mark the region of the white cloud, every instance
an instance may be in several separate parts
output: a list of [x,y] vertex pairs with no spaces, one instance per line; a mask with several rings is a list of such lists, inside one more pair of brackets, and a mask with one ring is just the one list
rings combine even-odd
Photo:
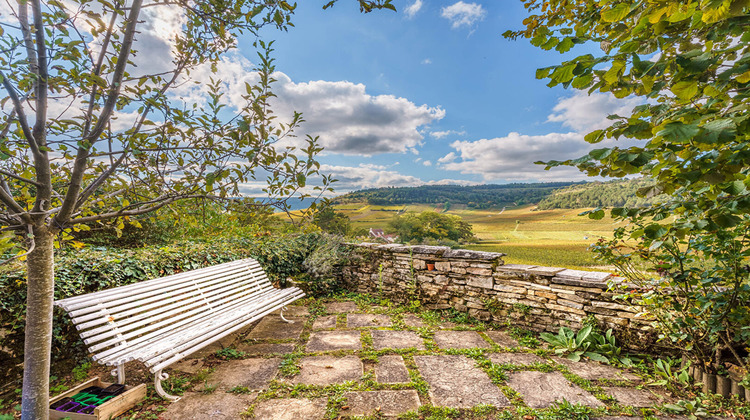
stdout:
[[513,132],[504,137],[474,141],[456,141],[450,145],[458,152],[459,161],[453,156],[448,155],[440,159],[445,161],[443,169],[458,171],[464,174],[477,174],[482,176],[485,181],[504,180],[570,179],[587,177],[576,169],[563,168],[563,170],[543,171],[543,166],[534,164],[533,161],[560,160],[578,157],[586,152],[590,145],[583,140],[583,135],[574,132],[566,133],[552,133],[544,135],[530,136]]
[[449,153],[443,157],[438,159],[438,163],[446,163],[453,162],[457,157],[457,155],[453,152],[451,152]]
[[453,29],[459,28],[462,26],[470,27],[479,21],[483,20],[486,15],[486,12],[480,3],[466,3],[463,1],[459,1],[451,5],[441,9],[441,16],[449,20]]
[[451,135],[463,136],[466,135],[466,131],[447,130],[445,131],[434,131],[429,133],[430,135],[431,136],[437,139],[441,139]]
[[566,133],[553,132],[541,135],[528,135],[512,132],[503,137],[473,141],[456,141],[450,144],[456,150],[437,160],[443,169],[458,171],[465,174],[474,174],[482,176],[486,181],[499,180],[532,180],[587,179],[586,175],[571,167],[558,167],[545,172],[543,167],[532,162],[554,160],[561,161],[578,158],[595,148],[618,146],[625,149],[638,141],[625,139],[620,141],[608,139],[594,145],[585,142],[584,135],[594,130],[609,126],[612,122],[605,117],[611,114],[629,116],[633,108],[643,102],[636,98],[617,99],[610,94],[595,93],[589,96],[584,92],[576,92],[573,96],[560,98],[548,117],[547,122],[559,122],[573,130]]
[[402,174],[395,171],[389,170],[385,167],[380,165],[375,165],[361,164],[355,167],[343,166],[338,166],[323,164],[320,169],[322,173],[331,174],[338,180],[334,185],[336,193],[342,193],[360,189],[371,188],[390,187],[388,186],[401,187],[427,185],[476,185],[477,183],[471,181],[452,179],[444,179],[433,181],[424,181],[417,177]]
[[[368,95],[365,84],[357,84],[347,81],[313,81],[298,83],[292,81],[285,73],[277,72],[272,75],[278,80],[271,88],[277,96],[271,100],[272,109],[280,121],[288,122],[294,111],[301,112],[305,121],[297,132],[299,142],[304,133],[320,137],[320,143],[327,153],[355,154],[367,156],[382,153],[400,153],[411,152],[417,154],[416,147],[420,146],[424,137],[420,132],[420,128],[444,117],[445,111],[441,108],[415,104],[407,99],[390,95]],[[183,84],[178,93],[186,103],[203,103],[206,97],[208,80],[220,80],[227,95],[225,99],[238,110],[245,104],[245,83],[255,84],[259,76],[252,70],[253,66],[247,59],[236,53],[228,53],[217,67],[217,73],[212,73],[209,66],[202,66],[191,73],[192,78],[196,83]]]
[[432,162],[430,160],[426,160],[422,162],[423,165],[428,167],[432,166]]
[[294,110],[301,112],[306,121],[302,127],[302,132],[320,136],[321,144],[326,148],[326,152],[363,155],[367,156],[382,153],[402,153],[415,150],[422,142],[423,138],[418,129],[444,117],[445,111],[438,107],[430,107],[426,105],[417,105],[405,98],[388,95],[372,96],[366,93],[366,86],[345,81],[312,81],[304,83],[295,83],[285,75],[277,73],[276,77],[279,81],[274,90],[278,97],[273,101],[278,116],[288,115]]
[[406,14],[407,18],[412,18],[419,12],[423,5],[423,1],[421,0],[415,0],[415,1],[407,6],[404,10],[405,14]]
[[421,64],[427,65],[432,64],[432,60],[428,58],[427,58],[423,60],[422,60]]
[[616,114],[623,116],[629,116],[634,107],[644,103],[640,98],[631,98],[619,99],[608,93],[594,93],[589,95],[584,91],[577,91],[573,96],[560,98],[553,109],[553,113],[548,116],[547,122],[560,122],[564,126],[580,132],[588,132],[610,126],[612,121],[607,119],[607,115]]

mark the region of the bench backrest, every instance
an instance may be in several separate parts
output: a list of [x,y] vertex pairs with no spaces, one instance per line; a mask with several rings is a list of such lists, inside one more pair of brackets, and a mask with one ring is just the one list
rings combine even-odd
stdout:
[[95,354],[95,360],[105,363],[107,358],[121,354],[129,348],[137,348],[147,342],[204,318],[220,316],[244,306],[252,305],[261,296],[274,290],[265,272],[254,259],[244,259],[101,291],[56,301],[55,305],[61,307],[68,312],[90,352]]

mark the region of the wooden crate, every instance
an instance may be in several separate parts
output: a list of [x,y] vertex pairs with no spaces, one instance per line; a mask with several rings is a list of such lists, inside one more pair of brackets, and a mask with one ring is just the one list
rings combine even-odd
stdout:
[[[126,386],[125,392],[107,401],[103,404],[95,408],[94,414],[86,414],[62,412],[51,409],[49,411],[49,420],[57,420],[67,418],[73,420],[109,420],[123,413],[145,398],[146,394],[146,384],[142,384],[135,386]],[[113,383],[103,382],[97,377],[92,379],[69,390],[55,397],[50,400],[50,405],[59,400],[66,397],[71,397],[87,387],[94,386],[105,388]]]

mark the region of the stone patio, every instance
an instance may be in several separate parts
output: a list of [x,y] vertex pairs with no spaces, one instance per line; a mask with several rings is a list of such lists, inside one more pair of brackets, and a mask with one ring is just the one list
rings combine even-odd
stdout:
[[[321,419],[334,413],[335,417],[372,416],[379,418],[395,418],[409,412],[415,413],[423,406],[469,409],[481,404],[511,410],[522,406],[544,409],[564,400],[603,410],[606,404],[593,394],[612,396],[621,406],[629,406],[637,410],[668,402],[666,391],[648,387],[648,391],[636,388],[642,378],[627,371],[593,362],[575,362],[522,348],[506,331],[460,331],[461,326],[448,322],[432,324],[413,314],[383,314],[388,308],[377,308],[378,313],[368,313],[352,301],[328,303],[314,311],[304,307],[291,307],[286,314],[294,319],[294,324],[283,323],[276,314],[267,316],[252,328],[241,333],[229,347],[242,351],[240,360],[189,359],[174,367],[182,375],[198,374],[199,369],[209,369],[203,384],[194,386],[192,392],[187,392],[179,402],[170,404],[160,418],[172,420],[248,418],[263,419]],[[563,374],[591,381],[592,387],[581,388]],[[597,411],[602,419],[616,419],[620,412]]]

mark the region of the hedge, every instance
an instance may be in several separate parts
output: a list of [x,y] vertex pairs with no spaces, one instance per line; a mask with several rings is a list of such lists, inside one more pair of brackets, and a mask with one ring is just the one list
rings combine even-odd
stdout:
[[[272,281],[283,283],[287,277],[298,277],[304,274],[304,261],[322,239],[321,234],[308,234],[218,241],[209,243],[183,242],[168,246],[133,249],[116,249],[99,247],[59,253],[55,259],[55,299],[60,299],[212,265],[248,257],[256,258],[268,273]],[[22,362],[26,289],[25,268],[22,263],[0,267],[0,352],[0,366],[14,366]],[[53,331],[52,354],[53,367],[59,362],[79,362],[86,354],[86,350],[68,316],[56,307]]]

